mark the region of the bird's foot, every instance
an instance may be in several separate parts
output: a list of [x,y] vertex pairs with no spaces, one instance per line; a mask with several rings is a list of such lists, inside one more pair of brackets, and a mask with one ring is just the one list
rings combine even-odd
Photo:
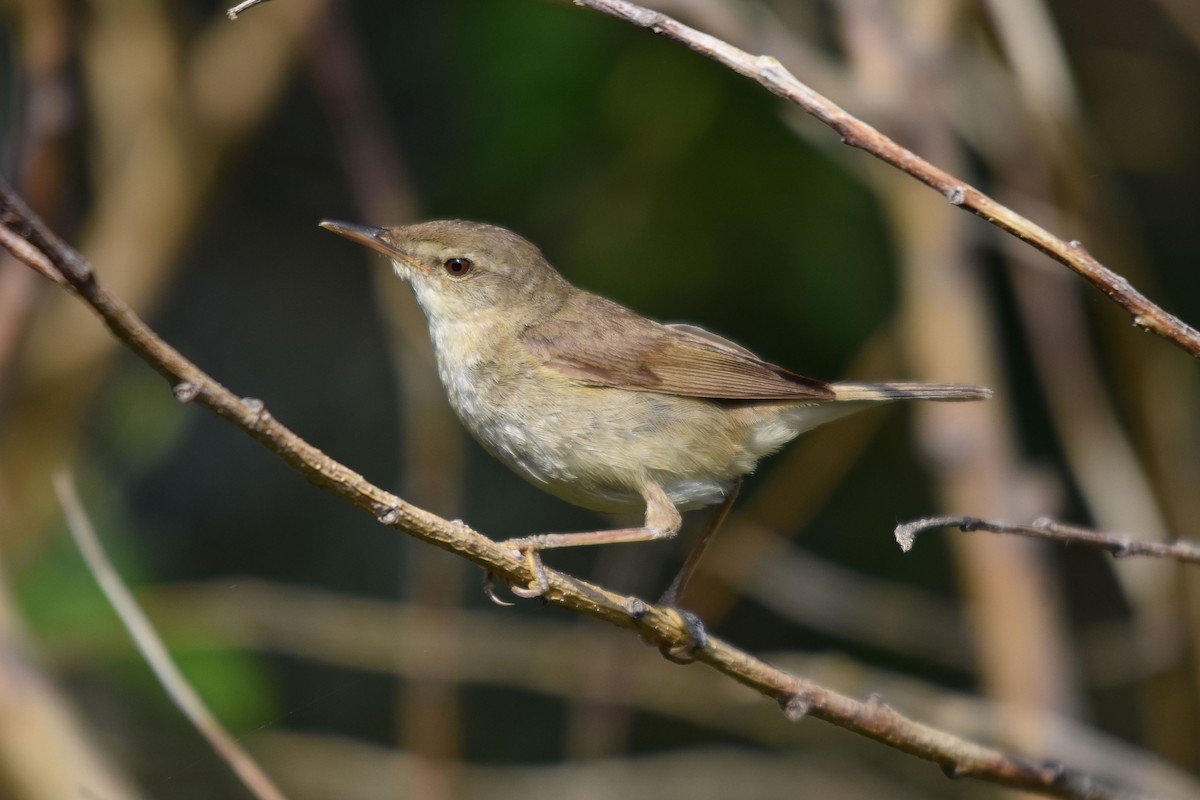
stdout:
[[530,582],[526,587],[516,586],[510,587],[513,594],[525,598],[534,598],[544,596],[549,589],[549,581],[540,557],[540,550],[536,542],[532,542],[528,539],[511,539],[504,543],[514,548],[521,554],[532,577]]
[[708,637],[706,629],[698,616],[675,605],[664,605],[666,611],[677,618],[680,625],[685,631],[686,637],[681,643],[672,646],[660,645],[659,650],[666,659],[675,663],[686,664],[695,661],[697,652],[703,649],[707,644]]

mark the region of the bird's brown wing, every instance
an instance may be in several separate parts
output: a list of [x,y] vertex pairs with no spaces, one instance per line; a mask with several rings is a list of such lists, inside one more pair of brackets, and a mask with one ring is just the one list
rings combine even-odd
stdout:
[[693,325],[665,325],[645,318],[617,304],[597,296],[582,293],[553,315],[523,332],[522,342],[549,367],[583,384],[713,399],[744,400],[792,399],[830,400],[836,396],[827,384],[794,373],[759,358],[743,347]]

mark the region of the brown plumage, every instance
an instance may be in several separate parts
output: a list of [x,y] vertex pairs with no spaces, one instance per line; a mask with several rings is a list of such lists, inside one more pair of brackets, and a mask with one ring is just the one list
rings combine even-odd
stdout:
[[[544,534],[511,541],[528,557],[534,580],[529,593],[539,593],[546,584],[537,553],[542,549],[583,544],[635,541],[673,536],[680,527],[680,511],[720,503],[716,523],[731,503],[742,478],[764,457],[807,429],[867,406],[903,399],[978,400],[991,394],[982,387],[960,384],[880,383],[823,383],[767,362],[742,346],[693,325],[660,323],[568,283],[531,243],[509,231],[485,224],[450,220],[393,228],[375,228],[328,221],[321,225],[389,256],[397,274],[410,284],[428,320],[441,379],[452,405],[467,428],[487,449],[532,483],[570,502],[603,511],[645,512],[642,527],[573,534]],[[696,559],[691,558],[666,599],[675,601]]]

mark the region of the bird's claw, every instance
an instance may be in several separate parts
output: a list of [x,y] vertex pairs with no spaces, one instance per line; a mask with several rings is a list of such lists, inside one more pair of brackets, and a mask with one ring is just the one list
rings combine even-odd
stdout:
[[549,581],[544,568],[542,564],[539,551],[534,547],[518,545],[518,550],[523,556],[530,573],[533,577],[528,586],[524,587],[516,586],[510,587],[513,594],[525,598],[534,598],[544,596],[549,591]]
[[[538,548],[525,540],[516,539],[508,542],[523,558],[532,577],[527,586],[509,585],[510,590],[514,595],[524,598],[535,598],[544,596],[550,589],[549,581],[541,561]],[[496,593],[495,574],[490,570],[485,571],[483,587],[485,595],[493,602],[502,606],[511,606],[513,603],[500,599]]]
[[501,599],[496,593],[495,576],[491,570],[486,570],[484,574],[483,589],[486,596],[495,604],[501,606],[512,606],[516,604]]

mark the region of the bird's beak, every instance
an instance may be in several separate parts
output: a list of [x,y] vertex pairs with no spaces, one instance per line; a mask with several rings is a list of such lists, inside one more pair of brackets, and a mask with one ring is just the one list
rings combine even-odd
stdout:
[[393,260],[400,260],[420,269],[424,269],[423,265],[416,259],[400,250],[393,242],[390,229],[331,220],[324,220],[319,223],[320,227],[324,228],[381,253]]

